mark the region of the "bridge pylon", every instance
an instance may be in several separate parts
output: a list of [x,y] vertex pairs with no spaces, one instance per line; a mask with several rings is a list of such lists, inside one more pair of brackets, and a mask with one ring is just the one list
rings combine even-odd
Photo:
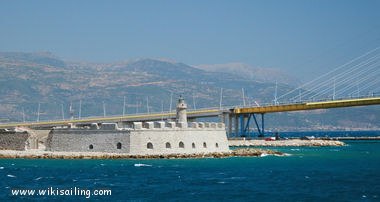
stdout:
[[[253,119],[253,123],[254,121],[258,133],[258,137],[264,137],[265,135],[265,121],[264,117],[265,113],[252,113],[248,114],[240,115],[240,136],[245,137],[253,136],[250,134],[252,133],[250,129],[251,122]],[[260,119],[259,120],[259,115],[262,118]],[[259,122],[261,119],[261,125],[260,122]]]
[[[228,137],[253,137],[254,135],[253,129],[256,128],[257,132],[257,137],[264,137],[265,135],[265,113],[257,113],[237,114],[232,112],[234,111],[231,111],[228,115],[228,120],[227,129]],[[252,129],[252,123],[253,121],[255,125]]]

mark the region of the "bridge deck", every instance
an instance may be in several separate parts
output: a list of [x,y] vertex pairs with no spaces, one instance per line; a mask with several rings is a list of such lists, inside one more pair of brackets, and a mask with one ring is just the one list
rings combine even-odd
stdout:
[[236,108],[234,109],[234,113],[237,114],[264,113],[284,112],[291,111],[311,110],[318,109],[336,108],[345,107],[362,106],[371,105],[375,105],[380,104],[380,97],[375,97],[371,98],[363,98],[353,99],[337,100],[317,102],[310,102],[280,105],[263,106]]
[[[80,123],[84,124],[88,123],[109,122],[132,121],[151,121],[165,119],[172,119],[176,117],[176,113],[170,112],[165,112],[163,113],[139,114],[128,115],[122,116],[98,117],[91,117],[79,119],[67,120],[54,120],[50,121],[28,122],[24,122],[10,123],[0,124],[0,128],[10,128],[18,126],[20,127],[25,126],[25,127],[42,126],[54,126],[67,125],[70,123],[76,123],[76,124]],[[188,118],[192,118],[213,117],[217,116],[223,112],[219,109],[204,109],[200,110],[189,111],[187,114]]]
[[[370,105],[375,105],[380,104],[380,97],[373,97],[369,98],[363,98],[353,99],[339,100],[316,102],[297,103],[295,104],[278,105],[251,107],[237,107],[230,110],[228,109],[218,109],[214,108],[210,109],[205,109],[190,111],[188,113],[188,118],[215,117],[223,113],[228,112],[235,114],[267,113],[281,112],[294,111],[306,110],[321,109],[345,107],[361,106]],[[34,122],[26,122],[8,123],[0,124],[0,128],[10,128],[18,126],[35,127],[44,127],[66,125],[70,123],[82,123],[84,124],[89,123],[131,121],[151,121],[165,119],[171,119],[175,118],[175,113],[171,112],[165,112],[164,113],[138,114],[122,116],[98,117],[92,117],[79,119],[69,120],[58,120]]]

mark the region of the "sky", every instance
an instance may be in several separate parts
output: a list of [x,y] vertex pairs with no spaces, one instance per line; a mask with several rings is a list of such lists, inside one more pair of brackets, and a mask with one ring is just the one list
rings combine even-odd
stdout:
[[192,65],[205,64],[218,64],[236,62],[244,63],[257,67],[280,69],[299,78],[310,78],[330,70],[368,51],[380,46],[380,0],[290,0],[284,1],[264,0],[260,1],[252,0],[141,0],[114,0],[110,1],[100,0],[67,0],[63,1],[39,0],[1,0],[0,5],[0,51],[21,51],[26,52],[49,51],[63,59],[72,61],[113,62],[139,58],[165,58]]

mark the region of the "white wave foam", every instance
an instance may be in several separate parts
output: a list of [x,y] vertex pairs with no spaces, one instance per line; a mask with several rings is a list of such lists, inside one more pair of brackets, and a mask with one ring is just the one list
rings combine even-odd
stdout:
[[43,178],[44,177],[39,177],[37,178],[33,179],[36,181],[37,181]]
[[153,165],[145,164],[138,163],[133,165],[136,167],[150,167]]
[[330,151],[341,151],[338,149],[330,149]]
[[8,174],[7,177],[15,178],[16,176]]

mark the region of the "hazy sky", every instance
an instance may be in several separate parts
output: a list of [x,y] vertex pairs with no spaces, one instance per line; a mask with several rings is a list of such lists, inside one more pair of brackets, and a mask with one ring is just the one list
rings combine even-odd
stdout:
[[92,0],[36,1],[1,0],[0,5],[0,51],[50,51],[64,59],[79,61],[110,62],[138,58],[168,58],[188,64],[209,64],[235,62],[240,62],[260,67],[278,68],[301,77],[308,73],[309,77],[313,77],[380,45],[380,0],[320,0],[316,1],[296,0],[280,1],[224,0],[171,0],[102,1]]

